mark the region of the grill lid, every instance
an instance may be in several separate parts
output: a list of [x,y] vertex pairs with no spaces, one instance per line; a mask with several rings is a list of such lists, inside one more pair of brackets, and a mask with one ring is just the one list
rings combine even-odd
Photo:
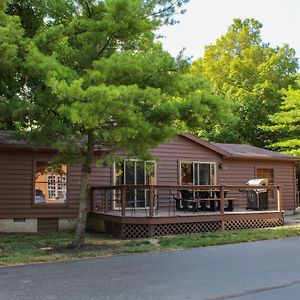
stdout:
[[249,185],[256,186],[268,185],[268,180],[267,178],[264,178],[260,179],[251,179],[245,184]]

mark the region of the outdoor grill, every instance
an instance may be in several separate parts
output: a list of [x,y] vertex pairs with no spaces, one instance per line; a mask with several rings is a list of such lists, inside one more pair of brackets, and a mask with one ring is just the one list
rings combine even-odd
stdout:
[[[269,209],[268,208],[268,191],[267,189],[257,188],[258,189],[253,189],[247,190],[247,205],[246,209],[265,210]],[[250,179],[246,184],[246,185],[257,186],[263,186],[268,185],[268,179]]]

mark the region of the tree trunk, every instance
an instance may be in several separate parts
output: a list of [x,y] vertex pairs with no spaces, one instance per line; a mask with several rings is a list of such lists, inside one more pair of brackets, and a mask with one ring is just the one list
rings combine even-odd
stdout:
[[88,192],[88,187],[94,153],[94,138],[93,133],[91,130],[88,134],[88,142],[86,155],[84,161],[82,162],[81,177],[80,192],[79,205],[78,220],[77,218],[75,237],[72,246],[77,248],[84,246],[85,234],[86,220],[87,214]]

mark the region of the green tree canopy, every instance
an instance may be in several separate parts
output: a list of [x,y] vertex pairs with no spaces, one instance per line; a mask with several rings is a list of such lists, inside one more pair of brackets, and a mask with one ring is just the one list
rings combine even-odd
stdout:
[[[16,96],[20,89],[24,80],[22,73],[22,60],[24,49],[24,42],[23,35],[24,31],[21,25],[19,18],[16,16],[10,16],[5,13],[6,6],[4,2],[0,2],[0,111],[2,115],[0,118],[0,128],[12,128],[13,124],[12,119],[9,117],[10,113],[13,109],[12,100],[16,98]],[[7,117],[4,123],[3,116],[7,116]]]
[[270,145],[273,148],[280,151],[291,155],[300,156],[300,82],[298,79],[298,87],[289,89],[284,92],[284,100],[280,108],[280,111],[269,117],[273,125],[268,126],[264,126],[262,129],[267,131],[276,133],[277,137],[277,142]]
[[[295,56],[295,51],[287,45],[280,47],[273,48],[263,42],[260,34],[262,26],[257,20],[251,19],[239,20],[241,19],[235,19],[233,24],[229,27],[227,33],[219,38],[215,44],[206,47],[204,57],[196,61],[193,65],[192,72],[197,73],[201,73],[207,78],[211,85],[213,92],[223,97],[225,101],[230,104],[237,119],[233,124],[227,124],[216,134],[215,138],[221,140],[228,142],[244,142],[259,146],[263,146],[271,141],[275,138],[273,134],[262,131],[258,126],[261,125],[269,124],[268,115],[275,113],[279,108],[282,96],[281,89],[286,88],[290,85],[294,85],[295,76],[298,66],[298,62]],[[230,130],[231,134],[225,133]]]
[[[120,152],[145,159],[149,157],[149,149],[165,141],[176,133],[179,128],[196,126],[209,128],[208,122],[217,106],[213,97],[195,86],[195,81],[189,79],[185,74],[188,64],[187,60],[180,56],[176,59],[170,56],[155,39],[155,32],[160,25],[174,22],[173,13],[186,1],[156,0],[130,0],[76,1],[68,0],[40,1],[29,0],[22,2],[11,0],[6,8],[6,18],[13,18],[21,29],[20,35],[26,43],[25,54],[22,58],[22,76],[27,79],[14,95],[14,100],[8,96],[9,115],[0,113],[3,122],[9,120],[5,116],[13,119],[15,127],[23,132],[32,144],[37,146],[46,144],[59,150],[55,160],[82,164],[79,214],[74,245],[81,245],[84,241],[84,227],[86,218],[88,182],[94,157],[94,148],[107,149],[97,162],[105,164],[116,158]],[[21,21],[11,14],[17,13]],[[200,108],[205,105],[205,114]]]

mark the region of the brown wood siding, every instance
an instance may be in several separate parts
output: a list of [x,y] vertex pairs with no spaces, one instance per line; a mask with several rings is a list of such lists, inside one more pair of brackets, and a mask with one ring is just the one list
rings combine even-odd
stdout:
[[[245,184],[248,180],[256,177],[256,169],[262,168],[273,169],[274,171],[274,184],[282,186],[282,193],[283,209],[295,209],[295,187],[294,162],[288,161],[266,161],[234,160],[227,160],[229,159],[223,161],[223,169],[219,169],[218,175],[220,184],[230,185],[234,185]],[[272,206],[276,204],[274,200],[270,200],[270,205]],[[235,196],[238,197],[238,192],[235,192],[235,195],[231,194],[231,196]],[[237,205],[242,205],[245,203],[237,202]],[[246,198],[244,197],[244,198],[246,202]]]
[[[68,193],[69,207],[77,210],[78,208],[79,203],[80,185],[81,167],[79,166],[73,166],[69,168],[69,180]],[[107,186],[112,185],[111,178],[111,169],[107,167],[105,168],[101,168],[94,166],[93,165],[92,171],[90,177],[90,185],[103,185]],[[89,207],[91,210],[91,203],[89,203]]]
[[50,232],[57,231],[58,229],[58,218],[38,218],[37,221],[37,232]]
[[[67,218],[76,218],[78,214],[78,209],[80,185],[80,166],[70,166],[68,170],[67,205],[57,205],[53,204],[39,205],[33,205],[34,177],[34,161],[39,160],[49,160],[53,157],[53,153],[49,152],[38,152],[27,150],[8,150],[0,149],[0,218]],[[111,172],[110,168],[101,168],[94,166],[91,173],[90,184],[96,184],[111,185]]]
[[[8,150],[0,149],[0,218],[43,218],[47,219],[60,218],[76,218],[78,213],[78,206],[80,186],[80,166],[68,166],[68,176],[67,205],[55,205],[51,204],[38,206],[32,204],[33,196],[33,170],[34,168],[33,161],[43,159],[51,159],[54,153],[48,152],[37,152],[26,150]],[[282,185],[283,205],[284,209],[295,209],[295,187],[294,166],[294,162],[258,162],[247,160],[222,160],[221,155],[198,144],[182,136],[178,136],[169,143],[161,145],[150,152],[157,158],[157,184],[162,185],[175,185],[179,184],[179,161],[191,161],[212,162],[216,162],[217,184],[244,184],[250,179],[255,177],[255,168],[274,168],[275,176],[275,184]],[[90,181],[90,185],[112,185],[111,168],[101,168],[93,166]],[[223,170],[218,167],[221,162],[223,166]]]
[[[178,185],[180,178],[179,169],[180,161],[190,161],[211,162],[216,163],[216,167],[221,162],[221,158],[219,154],[196,143],[182,136],[178,136],[169,143],[161,145],[155,149],[151,151],[152,155],[157,159],[157,185]],[[161,208],[169,205],[169,193],[167,190],[164,192],[160,191],[159,195],[160,207]],[[177,193],[177,191],[172,191],[173,195]]]
[[[220,155],[215,152],[200,145],[180,135],[169,143],[161,145],[151,151],[152,155],[157,159],[157,185],[175,185],[179,184],[179,161],[191,161],[216,162],[217,184],[239,185],[243,185],[250,179],[255,178],[257,168],[274,168],[274,184],[282,185],[283,209],[295,209],[295,189],[294,162],[288,161],[269,161],[267,162],[236,159],[232,160],[222,159]],[[236,191],[232,191],[228,196],[236,198],[235,205],[246,208],[246,195]],[[98,185],[109,185],[110,181],[111,171],[107,168],[103,170],[103,176],[94,177],[99,179],[93,182]],[[168,200],[168,191],[162,195],[162,200],[164,197],[166,203]],[[270,207],[274,208],[277,204],[274,200],[270,202]],[[219,169],[219,164],[223,164],[223,169]]]
[[27,212],[31,209],[32,187],[32,155],[28,152],[23,151],[19,152],[7,151],[2,150],[0,153],[0,218],[10,217],[19,218],[25,217]]
[[221,161],[220,155],[202,146],[181,136],[179,136],[171,141],[170,143],[161,145],[157,148],[150,152],[157,158],[157,184],[164,185],[175,185],[179,184],[179,161],[193,161],[212,162],[216,162],[216,167]]

